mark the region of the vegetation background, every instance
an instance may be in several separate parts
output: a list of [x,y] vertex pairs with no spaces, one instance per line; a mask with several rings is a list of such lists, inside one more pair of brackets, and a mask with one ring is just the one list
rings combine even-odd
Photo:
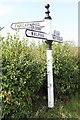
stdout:
[[24,37],[21,41],[17,32],[13,37],[9,32],[6,37],[7,38],[5,38],[0,35],[0,86],[1,84],[0,91],[0,108],[1,118],[4,119],[16,119],[17,117],[17,120],[21,118],[57,118],[61,119],[64,118],[75,118],[80,119],[80,101],[79,90],[80,86],[79,75],[80,65],[79,48],[74,46],[74,45],[66,43],[62,44],[57,44],[53,43],[52,49],[53,65],[54,84],[55,100],[55,105],[53,109],[48,109],[47,106],[47,74],[46,53],[46,44],[43,40],[41,44],[36,45],[34,41],[29,45],[28,40]]

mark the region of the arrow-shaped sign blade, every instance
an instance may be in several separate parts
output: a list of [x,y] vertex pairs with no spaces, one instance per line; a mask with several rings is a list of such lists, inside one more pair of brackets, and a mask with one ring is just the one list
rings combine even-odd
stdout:
[[30,37],[42,39],[46,39],[47,35],[46,37],[46,33],[39,31],[32,30],[28,29],[26,29],[25,33],[27,37]]
[[33,21],[29,22],[19,22],[13,23],[11,24],[11,28],[15,30],[18,29],[29,29],[34,30],[41,31],[42,28],[46,26],[44,26],[44,21]]
[[52,35],[53,41],[56,42],[63,43],[63,38],[59,36]]

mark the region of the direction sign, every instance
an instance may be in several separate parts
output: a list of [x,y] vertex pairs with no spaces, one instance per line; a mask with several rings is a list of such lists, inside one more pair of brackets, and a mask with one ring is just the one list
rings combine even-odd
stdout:
[[29,29],[39,31],[43,30],[41,29],[45,27],[44,25],[44,21],[32,21],[30,22],[19,22],[13,23],[11,24],[11,28],[15,30],[18,29]]
[[53,41],[56,42],[63,43],[63,38],[59,36],[57,36],[53,34],[52,37]]
[[39,31],[32,30],[28,29],[26,29],[25,33],[27,37],[30,37],[42,39],[46,39],[47,35],[46,37],[47,34],[43,32]]
[[53,34],[56,36],[60,36],[60,32],[55,30],[54,30]]
[[60,32],[55,30],[54,31],[52,35],[52,38],[54,42],[56,42],[63,43],[63,39],[64,38],[60,37]]
[[49,34],[45,33],[46,32],[32,30],[28,29],[26,29],[25,33],[27,37],[31,37],[36,38],[50,40],[56,42],[63,43],[63,38],[59,36],[61,35],[59,34],[51,34],[53,35]]

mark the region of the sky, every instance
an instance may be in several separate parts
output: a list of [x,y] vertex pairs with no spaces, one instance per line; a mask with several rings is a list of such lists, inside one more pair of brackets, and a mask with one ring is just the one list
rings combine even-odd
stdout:
[[[45,10],[46,12],[45,5],[46,3],[50,4],[50,9],[49,7],[50,13],[51,18],[52,16],[52,25],[53,31],[56,30],[60,31],[60,34],[62,38],[63,36],[63,41],[72,41],[76,46],[78,43],[78,0],[46,0],[0,0],[0,27],[4,27],[4,28],[1,32],[2,35],[5,36],[6,36],[7,32],[11,32],[9,33],[13,34],[17,31],[11,29],[11,24],[15,22],[21,22],[38,21],[43,20],[45,16]],[[25,36],[25,30],[20,30],[20,34],[21,36]]]

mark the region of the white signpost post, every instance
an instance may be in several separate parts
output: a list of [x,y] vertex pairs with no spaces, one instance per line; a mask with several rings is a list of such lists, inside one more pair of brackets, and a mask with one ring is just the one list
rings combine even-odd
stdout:
[[47,34],[47,38],[46,42],[47,46],[47,82],[48,96],[48,108],[53,108],[54,106],[54,92],[53,88],[54,90],[53,85],[53,70],[52,65],[53,67],[52,62],[52,41],[53,43],[52,34],[52,19],[49,15],[50,11],[49,10],[50,5],[48,3],[45,7],[47,11],[46,12],[45,11],[46,15],[44,19],[46,27],[45,26],[45,31]]
[[[44,39],[46,41],[47,47],[47,80],[48,96],[48,108],[53,108],[54,106],[54,94],[53,79],[53,72],[52,57],[52,44],[53,40],[55,42],[63,43],[63,39],[64,38],[60,37],[60,32],[55,30],[54,31],[52,35],[52,19],[49,15],[50,11],[49,10],[50,5],[48,4],[44,7],[48,10],[44,13],[46,13],[46,16],[43,21],[39,21],[25,22],[12,23],[11,26],[11,28],[15,30],[18,29],[26,29],[25,33],[27,37],[31,37],[35,38]],[[44,27],[44,31],[43,33],[43,29]]]

